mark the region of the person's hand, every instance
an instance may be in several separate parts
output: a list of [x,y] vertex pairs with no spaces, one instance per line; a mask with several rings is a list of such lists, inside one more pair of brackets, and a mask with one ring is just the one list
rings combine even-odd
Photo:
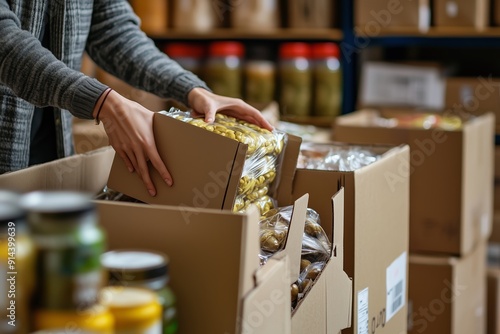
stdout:
[[274,129],[268,121],[266,121],[260,112],[240,99],[226,97],[214,94],[202,88],[193,88],[188,95],[188,102],[194,113],[204,116],[205,121],[209,123],[215,121],[215,114],[218,112],[249,122],[271,131]]
[[103,124],[111,145],[122,159],[130,172],[137,172],[141,178],[151,196],[156,196],[156,189],[150,177],[147,161],[150,161],[166,183],[170,186],[173,184],[173,180],[164,163],[159,155],[157,150],[153,133],[153,117],[154,113],[143,107],[139,104],[125,98],[116,92],[112,90],[106,98],[104,93],[97,103],[93,115],[95,117],[103,99],[105,100],[99,115],[99,119]]

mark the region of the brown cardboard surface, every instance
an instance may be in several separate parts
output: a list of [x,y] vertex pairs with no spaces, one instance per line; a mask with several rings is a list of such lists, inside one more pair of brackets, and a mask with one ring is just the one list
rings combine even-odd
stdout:
[[99,125],[95,125],[95,121],[85,120],[79,120],[73,124],[72,131],[73,129],[73,135],[75,151],[78,154],[86,153],[109,145],[109,140],[102,123]]
[[370,125],[373,118],[380,114],[376,111],[365,110],[337,118],[334,130],[334,140],[364,144],[382,143],[396,145],[404,143],[411,146],[410,163],[410,251],[415,252],[433,252],[451,254],[466,254],[472,250],[477,243],[487,238],[491,231],[491,223],[493,212],[493,132],[494,117],[490,114],[483,115],[466,122],[462,131],[446,131],[418,129],[385,128]]
[[232,209],[237,189],[237,183],[241,176],[247,147],[243,144],[165,115],[156,113],[154,117],[153,125],[157,149],[173,178],[173,186],[169,187],[149,163],[151,178],[157,189],[157,194],[154,198],[149,195],[138,174],[131,175],[124,163],[119,156],[115,156],[108,181],[108,187],[150,204],[158,204],[181,205],[205,208],[226,209]]
[[[137,174],[130,174],[120,157],[116,156],[113,163],[108,182],[109,187],[147,203],[154,204],[181,205],[186,206],[232,210],[240,178],[245,161],[246,145],[231,139],[208,131],[165,115],[156,113],[153,124],[157,149],[173,178],[173,186],[169,187],[161,178],[154,168],[149,164],[151,178],[157,189],[156,197],[151,197]],[[286,187],[292,181],[301,141],[299,137],[288,135],[283,154],[283,162],[281,166],[279,183]]]
[[494,176],[495,174],[495,179],[499,179],[500,181],[500,146],[495,146],[495,169]]
[[433,0],[433,21],[435,26],[442,27],[475,27],[479,29],[486,28],[489,24],[489,0]]
[[487,334],[500,334],[500,267],[488,267],[487,272]]
[[458,110],[476,115],[480,115],[491,111],[495,116],[497,121],[496,128],[496,132],[500,134],[500,78],[495,78],[491,77],[451,77],[446,79],[445,100],[445,109]]
[[[225,211],[174,206],[165,206],[97,201],[101,225],[107,230],[109,249],[128,248],[140,248],[165,252],[169,255],[171,268],[171,285],[177,295],[180,318],[180,333],[236,333],[287,334],[291,332],[290,281],[297,279],[300,257],[295,258],[300,252],[308,196],[302,196],[294,205],[288,240],[284,251],[277,254],[263,267],[258,266],[258,210],[251,210],[245,215]],[[21,192],[62,189],[98,192],[106,183],[114,153],[110,147],[101,150],[56,161],[0,176],[0,188],[16,190]],[[319,323],[320,333],[336,333],[350,325],[350,312],[352,283],[342,268],[343,244],[342,232],[343,222],[343,190],[332,197],[334,217],[331,222],[334,226],[335,236],[332,257],[309,294],[304,299],[296,314],[323,314],[324,323]],[[300,321],[294,320],[299,329],[305,327]],[[326,301],[323,305],[315,302],[318,298]],[[304,321],[310,325],[311,319],[306,317]]]
[[[352,328],[345,331],[347,333],[357,333],[358,314],[357,310],[357,293],[369,286],[369,324],[382,311],[386,308],[386,269],[397,258],[408,251],[409,175],[404,167],[408,160],[409,149],[405,146],[390,149],[386,147],[372,148],[383,153],[383,158],[369,166],[360,169],[354,172],[323,171],[298,169],[294,180],[293,197],[297,199],[302,191],[310,194],[310,206],[320,214],[322,225],[326,233],[331,235],[332,231],[329,227],[332,218],[331,207],[329,200],[339,186],[343,186],[345,195],[344,210],[344,269],[349,277],[353,277],[353,291]],[[398,333],[406,329],[406,305],[382,328],[372,328],[379,333]],[[406,301],[406,289],[404,295]]]
[[493,25],[496,26],[500,26],[500,0],[494,0],[492,1],[493,9],[492,7],[493,15]]
[[369,31],[373,33],[373,29],[395,28],[406,27],[416,27],[425,28],[430,25],[430,9],[429,0],[410,1],[406,2],[387,0],[359,0],[354,3],[355,9],[355,25],[362,31]]
[[290,0],[287,2],[288,14],[288,26],[292,28],[329,28],[333,27],[334,22],[333,18],[335,17],[334,10],[336,7],[337,0]]
[[84,154],[69,157],[44,164],[38,165],[18,171],[0,175],[0,189],[8,189],[19,192],[26,192],[36,190],[67,190],[84,191],[94,194],[101,190],[106,184],[115,152],[111,147],[101,149]]
[[454,258],[423,256],[410,256],[410,264],[409,299],[413,306],[412,319],[412,327],[408,333],[443,334],[441,333],[459,334],[484,333],[486,328],[486,245],[483,241],[469,254],[461,258]]

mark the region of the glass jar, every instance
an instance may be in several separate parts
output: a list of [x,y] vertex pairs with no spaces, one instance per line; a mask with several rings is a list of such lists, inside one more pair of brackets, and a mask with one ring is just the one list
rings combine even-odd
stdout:
[[22,205],[28,212],[27,218],[36,249],[37,261],[37,278],[34,303],[36,308],[47,310],[66,310],[83,309],[96,303],[102,280],[100,256],[105,251],[105,234],[98,225],[95,208],[89,196],[74,192],[33,192],[22,197],[21,201]]
[[101,264],[107,273],[108,279],[108,285],[115,286],[123,286],[143,288],[156,292],[163,310],[162,314],[163,330],[163,334],[173,334],[177,333],[178,325],[176,305],[176,298],[169,286],[168,259],[166,255],[157,252],[128,250],[115,250],[103,254],[101,258]]
[[143,288],[125,287],[117,286],[115,287],[106,287],[101,292],[100,298],[101,302],[104,306],[108,307],[114,318],[114,334],[162,334],[162,310],[157,295],[153,292]]
[[180,66],[189,71],[195,74],[201,78],[202,76],[201,72],[202,62],[204,55],[204,49],[202,45],[193,44],[189,43],[168,43],[164,48],[164,52],[171,58],[177,62]]
[[334,117],[339,115],[341,111],[342,97],[342,78],[340,60],[339,61],[340,52],[336,43],[319,43],[312,46],[312,57],[314,61],[313,78],[314,76],[313,113],[315,116]]
[[37,330],[47,330],[47,333],[58,333],[60,330],[65,329],[60,333],[76,333],[81,334],[85,333],[102,334],[114,334],[114,319],[112,313],[104,306],[97,304],[86,309],[65,311],[61,310],[36,310],[34,314],[34,325]]
[[168,25],[168,0],[129,0],[135,12],[141,20],[141,29],[145,32],[149,34],[160,34],[164,33],[167,29]]
[[282,114],[286,116],[309,116],[311,106],[312,74],[310,63],[310,48],[308,44],[304,43],[286,43],[281,45],[279,55],[280,55],[279,66],[279,79],[280,83],[279,100]]
[[213,42],[209,48],[209,54],[205,68],[205,80],[214,93],[225,96],[232,97],[241,98],[242,88],[242,61],[244,54],[244,47],[241,43],[235,42]]
[[29,235],[25,221],[25,212],[19,205],[19,195],[6,191],[0,191],[0,332],[7,334],[29,333],[29,326],[30,302],[34,288],[35,276],[34,270],[35,258],[34,245]]
[[172,24],[173,28],[180,30],[203,31],[209,30],[218,27],[223,20],[223,13],[219,7],[222,5],[216,5],[220,2],[215,2],[212,0],[173,0],[173,7]]
[[244,1],[239,1],[237,5],[234,5],[231,11],[231,24],[233,28],[242,29],[250,29],[254,31],[265,30],[270,30],[278,28],[280,25],[280,17],[279,0],[246,0]]
[[254,60],[246,62],[245,66],[245,100],[250,103],[264,106],[269,104],[274,100],[275,88],[275,66],[272,61],[262,60]]

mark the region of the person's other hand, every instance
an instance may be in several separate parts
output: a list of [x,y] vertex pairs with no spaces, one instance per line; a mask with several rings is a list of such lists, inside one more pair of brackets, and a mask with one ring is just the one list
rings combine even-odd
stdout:
[[194,113],[204,116],[205,121],[209,123],[215,121],[215,114],[218,112],[249,122],[271,131],[273,130],[272,125],[266,120],[265,120],[260,111],[249,105],[240,99],[221,96],[210,92],[202,88],[193,88],[188,95],[188,102]]
[[105,100],[98,118],[103,124],[111,145],[122,159],[130,172],[137,172],[141,178],[151,196],[156,196],[156,189],[150,177],[147,161],[150,161],[166,183],[170,186],[173,184],[172,178],[160,156],[157,150],[153,133],[153,112],[143,107],[137,103],[127,99],[114,91],[111,91],[107,97],[103,94],[97,103],[93,115],[95,117],[103,99]]

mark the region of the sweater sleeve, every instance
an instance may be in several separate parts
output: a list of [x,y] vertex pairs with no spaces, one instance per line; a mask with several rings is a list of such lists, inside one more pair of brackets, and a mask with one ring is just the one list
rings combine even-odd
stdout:
[[99,97],[106,88],[106,86],[68,67],[60,61],[48,50],[43,47],[38,39],[29,32],[22,29],[20,21],[10,8],[7,0],[0,0],[0,83],[8,87],[17,96],[39,107],[52,106],[68,110],[77,117],[91,119],[94,106]]
[[184,69],[157,48],[152,40],[147,37],[139,28],[140,21],[126,0],[96,0],[93,15],[91,28],[87,43],[86,50],[89,55],[100,67],[135,87],[139,88],[165,98],[172,98],[187,105],[187,94],[196,87],[208,88],[205,83],[192,73]]

